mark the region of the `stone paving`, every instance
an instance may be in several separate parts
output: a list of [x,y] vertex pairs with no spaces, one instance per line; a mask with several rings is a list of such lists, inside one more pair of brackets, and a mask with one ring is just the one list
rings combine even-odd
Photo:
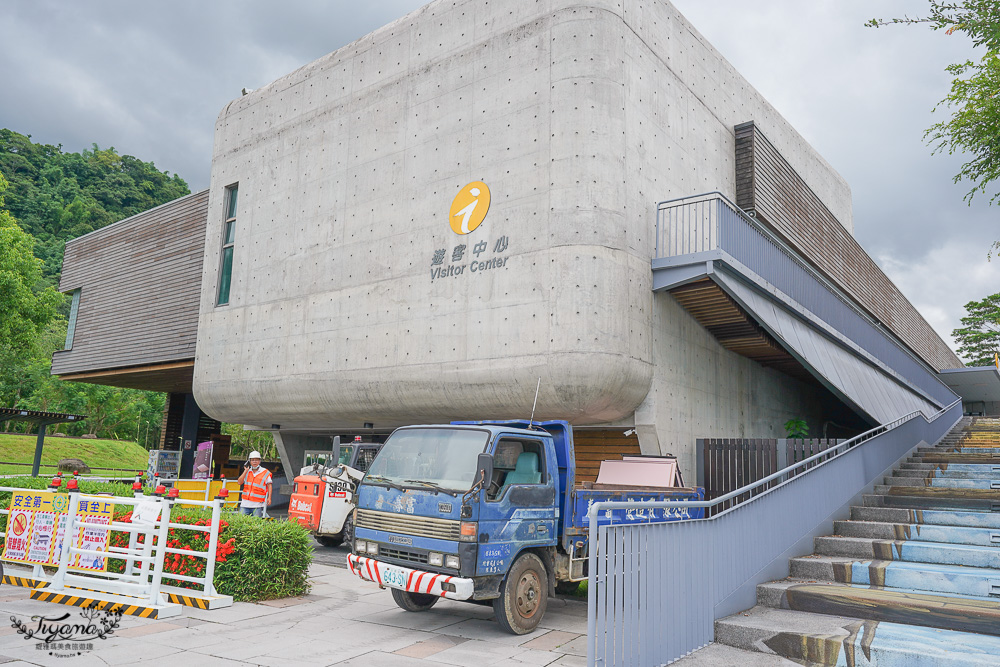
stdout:
[[[312,591],[307,596],[256,604],[236,603],[230,608],[208,611],[188,609],[181,616],[162,620],[148,620],[125,616],[112,638],[94,640],[94,650],[70,657],[59,657],[37,649],[35,640],[25,640],[8,622],[0,627],[0,663],[5,667],[28,665],[56,665],[67,667],[126,665],[155,661],[185,667],[240,665],[286,666],[361,665],[366,667],[436,665],[516,667],[527,665],[585,666],[586,660],[587,608],[585,602],[551,597],[539,629],[526,636],[512,636],[499,630],[489,607],[443,600],[426,613],[409,613],[396,608],[389,592],[355,577],[343,569],[315,563],[310,568]],[[72,621],[79,621],[76,608],[29,600],[27,589],[3,585],[0,589],[0,611],[5,621],[13,615],[28,624],[32,615],[58,616],[69,611]]]

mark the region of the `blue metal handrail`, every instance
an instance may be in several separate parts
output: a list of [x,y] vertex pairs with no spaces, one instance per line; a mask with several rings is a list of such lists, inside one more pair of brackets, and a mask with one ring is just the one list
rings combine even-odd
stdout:
[[[629,525],[641,526],[672,525],[679,528],[681,524],[701,524],[721,520],[736,510],[740,510],[777,492],[794,477],[796,482],[801,483],[811,474],[817,472],[842,457],[855,447],[867,441],[901,427],[916,418],[921,417],[929,424],[961,404],[960,398],[928,418],[921,412],[915,411],[872,429],[765,477],[717,498],[705,501],[604,501],[594,503],[588,510],[589,533],[589,571],[592,578],[598,571],[598,529],[608,530],[612,526],[606,525],[598,526],[598,514],[606,510],[633,508],[638,509],[685,509],[712,508],[745,494],[751,495],[748,499],[708,518],[668,522],[629,523]],[[594,658],[597,649],[597,589],[588,592],[588,655]],[[783,477],[787,479],[774,486],[769,485]],[[800,475],[795,473],[806,468]]]

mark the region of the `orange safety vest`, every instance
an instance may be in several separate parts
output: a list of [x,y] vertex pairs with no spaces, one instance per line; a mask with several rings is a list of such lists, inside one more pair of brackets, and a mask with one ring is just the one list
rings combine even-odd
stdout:
[[242,500],[253,502],[264,502],[267,494],[267,485],[271,480],[271,472],[262,466],[256,474],[252,470],[248,470],[245,479]]

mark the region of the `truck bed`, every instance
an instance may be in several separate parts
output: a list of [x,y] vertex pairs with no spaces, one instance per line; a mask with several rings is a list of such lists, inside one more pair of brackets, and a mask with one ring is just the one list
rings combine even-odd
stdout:
[[[697,501],[704,500],[704,489],[700,487],[677,487],[663,488],[607,485],[601,484],[586,483],[577,486],[572,492],[572,512],[566,527],[567,535],[586,535],[589,529],[589,521],[588,512],[592,504],[603,501]],[[646,523],[704,518],[704,508],[684,509],[661,509],[643,510],[609,510],[599,513],[597,525]]]

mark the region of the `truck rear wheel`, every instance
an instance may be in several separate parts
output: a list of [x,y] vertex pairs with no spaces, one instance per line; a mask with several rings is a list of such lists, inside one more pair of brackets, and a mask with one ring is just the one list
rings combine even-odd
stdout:
[[426,611],[435,605],[440,598],[434,595],[414,593],[393,588],[391,591],[394,600],[399,607],[407,611],[414,612],[419,612]]
[[493,604],[495,616],[500,627],[508,633],[519,635],[530,633],[537,627],[547,607],[548,586],[547,573],[543,563],[536,555],[529,553],[521,556],[515,561],[501,587],[499,597],[494,600]]

